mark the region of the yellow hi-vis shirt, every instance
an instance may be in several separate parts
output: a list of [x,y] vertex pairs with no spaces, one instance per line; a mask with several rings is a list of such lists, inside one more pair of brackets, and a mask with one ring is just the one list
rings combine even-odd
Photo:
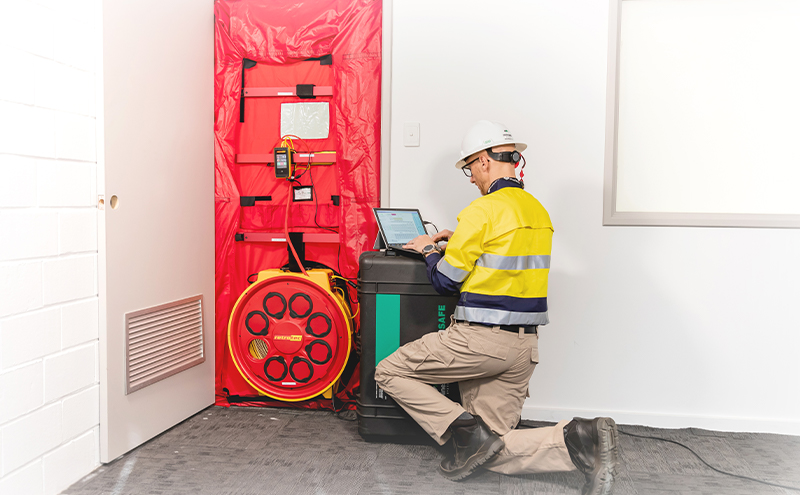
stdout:
[[498,188],[474,201],[459,214],[457,227],[447,245],[445,255],[436,264],[436,271],[457,283],[461,282],[461,295],[454,314],[456,319],[493,325],[543,325],[549,322],[547,307],[547,291],[553,230],[549,215],[541,204],[515,182],[501,179]]

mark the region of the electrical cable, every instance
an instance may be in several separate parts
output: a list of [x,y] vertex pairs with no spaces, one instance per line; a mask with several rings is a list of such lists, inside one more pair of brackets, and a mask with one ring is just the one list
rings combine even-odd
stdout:
[[300,183],[299,179],[305,175],[310,169],[310,164],[309,162],[299,175],[291,177],[290,181]]
[[[436,231],[437,235],[439,232],[439,230],[437,226],[431,222],[422,220],[424,225],[429,225],[433,226]],[[426,228],[426,232],[427,234],[427,230]]]
[[[314,218],[314,223],[318,228],[330,231],[339,234],[339,232],[333,228],[321,226],[317,220],[319,203],[318,202],[318,197],[314,183],[313,174],[310,170],[310,152],[309,154],[309,173],[308,173],[311,183],[312,191],[312,195],[314,198],[315,205]],[[341,266],[340,262],[341,252],[341,243],[339,241],[337,249],[337,265],[338,273],[341,274]]]
[[332,288],[339,293],[342,297],[342,299],[346,299],[346,297],[343,290],[340,287],[334,286]]
[[[346,299],[350,306],[351,310],[353,306],[356,306],[357,308],[355,312],[351,317],[354,321],[360,310],[360,303],[356,297],[356,302],[351,298],[349,290],[347,290],[347,295]],[[358,284],[355,283],[344,277],[338,275],[334,275],[331,277],[343,280],[346,284],[350,286],[357,291],[359,288]]]
[[[307,150],[308,154],[306,168],[299,176],[292,176],[291,180],[296,180],[308,173],[311,182],[312,192],[315,204],[314,221],[315,225],[321,229],[330,231],[339,234],[339,231],[329,227],[325,227],[319,224],[318,219],[318,212],[319,206],[317,193],[313,178],[313,172],[311,172],[311,157],[312,153],[323,154],[332,152],[312,152],[307,144],[303,139],[295,135],[286,134],[282,138],[281,146],[288,146],[292,152],[296,152],[293,143],[293,139],[298,140]],[[337,251],[337,273],[341,275],[341,243],[338,244]]]
[[[287,195],[287,203],[285,227],[285,234],[289,243],[291,250],[303,273],[307,275],[292,244],[289,240],[288,227],[288,216],[291,192],[291,183],[298,182],[300,178],[307,173],[311,182],[312,192],[315,204],[314,223],[318,228],[339,234],[338,230],[320,225],[318,221],[318,212],[319,206],[318,197],[311,169],[311,157],[312,153],[310,149],[303,139],[297,136],[289,134],[282,136],[280,146],[288,148],[290,155],[297,152],[294,146],[294,139],[298,140],[307,150],[307,160],[306,167],[299,175],[295,176],[294,173],[296,169],[292,171],[287,181],[290,185],[289,197]],[[340,276],[341,272],[341,265],[340,261],[341,253],[341,242],[337,246],[337,265],[338,275],[333,276],[343,279],[347,284],[357,290],[358,286],[349,279]],[[355,304],[359,306],[351,319],[360,313],[360,305],[353,302],[348,290],[345,298],[351,305]],[[435,227],[438,233],[438,228]]]
[[[349,294],[345,296],[345,292],[342,288],[334,286],[333,288],[341,294],[342,298],[349,302],[351,307],[354,304],[349,296]],[[358,303],[354,303],[358,306],[356,312],[349,318],[353,319],[357,316],[360,310],[360,306]],[[343,278],[341,277],[333,276],[337,278]]]
[[[519,172],[520,178],[520,182],[524,182],[524,170],[526,163],[524,156],[520,154],[520,160],[522,164],[520,169]],[[520,162],[515,163],[515,169],[520,166]]]
[[[338,234],[339,232],[333,228],[321,226],[317,220],[319,204],[311,170],[311,157],[312,153],[303,140],[297,136],[291,135],[284,135],[281,139],[281,147],[287,147],[290,158],[290,165],[292,162],[291,158],[296,151],[294,147],[293,139],[300,141],[308,150],[308,158],[305,169],[298,175],[295,174],[297,168],[290,170],[290,175],[287,179],[287,183],[289,187],[287,194],[286,212],[284,230],[287,242],[295,259],[303,274],[308,275],[295,250],[290,238],[288,227],[289,208],[293,192],[292,183],[300,183],[299,179],[308,173],[311,183],[312,193],[315,203],[314,221],[317,227],[321,229],[330,231]],[[332,397],[331,404],[334,414],[341,419],[346,419],[353,422],[356,418],[345,418],[340,415],[347,411],[343,409],[338,409],[336,405],[336,392],[332,389]],[[349,295],[349,291],[346,291],[339,288],[334,288],[340,292],[345,300],[352,305],[352,300]],[[340,258],[341,254],[341,243],[339,243],[337,249],[337,263],[338,273],[341,274]],[[357,290],[357,285],[346,278],[339,275],[334,275],[334,277],[342,279],[349,285]],[[360,310],[360,305],[356,312],[351,318],[355,318],[358,314]],[[346,407],[346,402],[343,402],[342,407]]]
[[304,276],[308,276],[308,275],[294,247],[289,234],[288,222],[289,220],[289,211],[290,203],[292,195],[292,188],[291,181],[287,181],[288,186],[286,207],[285,220],[284,231],[286,238],[286,240],[295,259]]
[[333,278],[337,278],[342,280],[353,288],[357,290],[359,287],[359,285],[348,278],[338,275],[333,275]]
[[[288,228],[289,210],[291,202],[293,190],[292,185],[299,177],[294,176],[295,168],[290,171],[290,177],[286,180],[289,187],[287,193],[287,197],[284,232],[291,251],[303,275],[308,276],[308,275],[291,241]],[[282,135],[281,146],[288,148],[289,156],[289,163],[292,164],[292,154],[296,152],[294,147],[293,138],[295,138],[302,142],[302,139],[293,135]],[[306,170],[300,176],[310,169],[310,151]],[[313,188],[313,179],[312,182],[312,194],[314,193]]]
[[[315,206],[314,221],[317,227],[326,230],[333,232],[338,234],[339,232],[333,228],[321,226],[318,222],[317,215],[318,217],[318,197],[316,193],[316,189],[314,184],[313,173],[309,171],[309,177],[311,182],[313,197],[314,195]],[[341,270],[338,271],[341,273]]]
[[783,485],[762,480],[721,470],[711,465],[692,449],[689,447],[677,441],[659,437],[640,435],[626,432],[618,428],[619,433],[633,437],[648,439],[666,442],[678,445],[688,450],[704,464],[712,470],[721,474],[763,484],[776,487],[800,492],[800,488]]

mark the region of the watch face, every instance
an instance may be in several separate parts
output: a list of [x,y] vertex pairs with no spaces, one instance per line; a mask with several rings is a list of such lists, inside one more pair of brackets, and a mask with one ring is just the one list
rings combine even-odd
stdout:
[[425,254],[432,252],[435,249],[433,245],[428,245],[424,247],[423,246],[422,252]]

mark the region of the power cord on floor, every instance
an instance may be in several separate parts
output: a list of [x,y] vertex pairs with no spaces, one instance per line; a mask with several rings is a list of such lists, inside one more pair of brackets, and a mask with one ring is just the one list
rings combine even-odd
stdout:
[[776,487],[800,492],[800,488],[783,485],[745,476],[723,471],[713,466],[706,461],[691,448],[679,442],[665,438],[635,434],[624,431],[618,428],[619,433],[633,437],[648,439],[666,442],[678,445],[688,450],[701,461],[701,462],[714,471],[724,475],[751,481],[767,485]]

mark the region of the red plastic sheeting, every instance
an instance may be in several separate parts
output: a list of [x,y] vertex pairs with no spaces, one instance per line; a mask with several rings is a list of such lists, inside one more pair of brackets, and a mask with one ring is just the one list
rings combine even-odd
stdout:
[[[243,59],[256,60],[257,66],[245,70],[245,87],[280,87],[308,84],[332,87],[332,96],[319,96],[315,101],[330,101],[330,136],[326,139],[293,142],[297,151],[336,151],[336,164],[312,166],[301,182],[304,186],[314,181],[318,202],[291,203],[289,214],[289,230],[314,234],[338,231],[340,244],[307,242],[305,258],[327,265],[350,279],[357,276],[359,254],[370,249],[378,230],[370,209],[380,205],[380,166],[381,0],[320,0],[301,2],[216,0],[215,11],[215,185],[216,251],[216,405],[272,405],[315,408],[333,408],[330,400],[319,399],[296,403],[266,401],[241,377],[231,359],[226,340],[228,322],[234,303],[248,285],[247,276],[262,270],[281,267],[289,261],[285,243],[235,242],[235,234],[245,232],[276,232],[276,238],[283,236],[286,202],[289,191],[287,180],[275,180],[273,169],[260,164],[236,163],[236,154],[270,154],[279,141],[279,121],[262,117],[278,111],[280,103],[307,101],[294,97],[245,97],[245,122],[240,124]],[[336,398],[352,405],[359,375],[357,367]],[[273,200],[248,207],[240,207],[240,196],[268,196]],[[333,62],[329,67],[308,59],[331,54]],[[340,196],[339,205],[330,196]]]

